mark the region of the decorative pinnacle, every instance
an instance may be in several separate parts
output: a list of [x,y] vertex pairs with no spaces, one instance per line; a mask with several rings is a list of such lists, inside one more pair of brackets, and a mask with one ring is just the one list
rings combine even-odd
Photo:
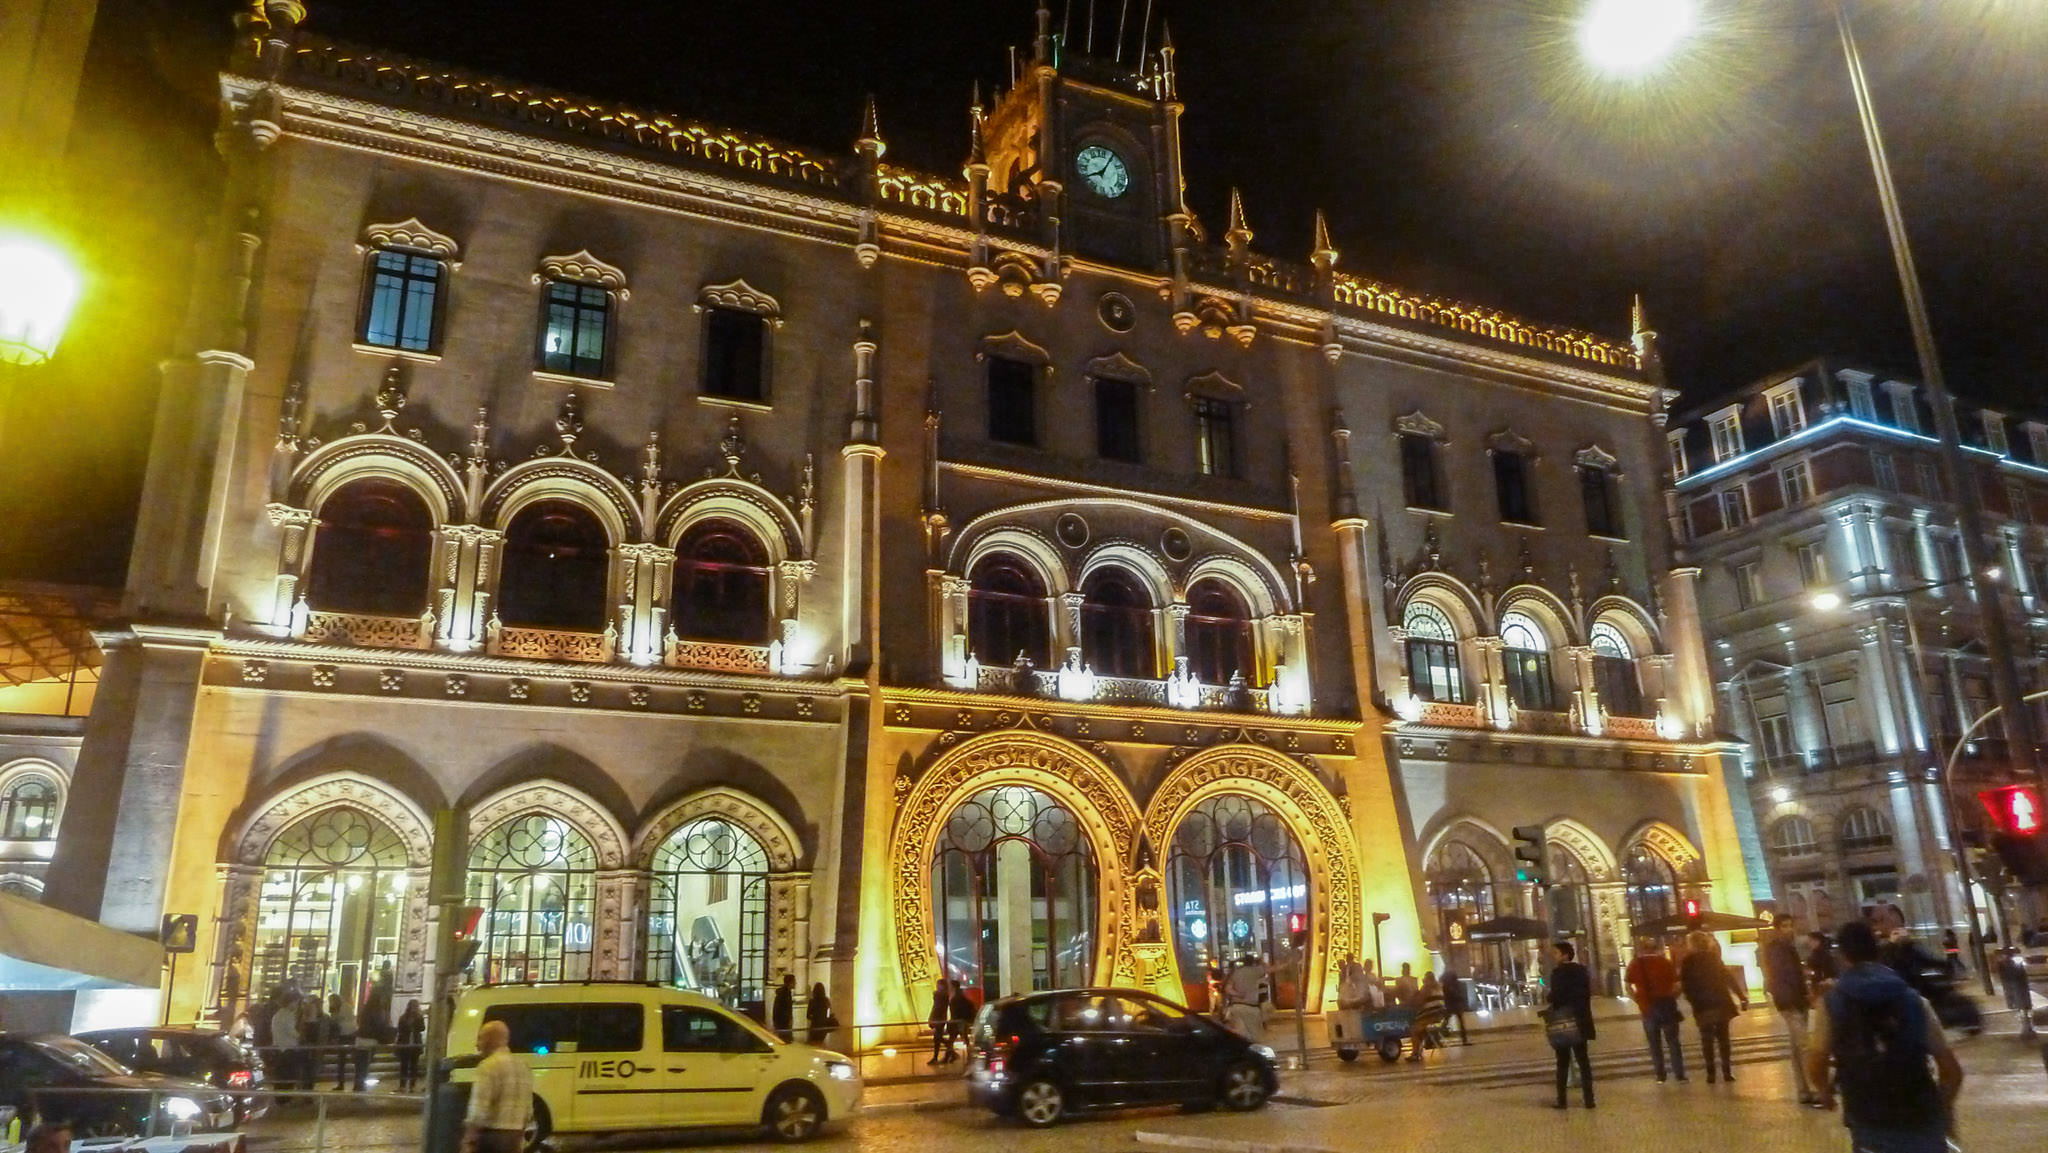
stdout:
[[746,451],[747,446],[742,433],[741,422],[739,416],[733,416],[729,422],[726,434],[721,438],[719,445],[721,454],[725,462],[728,476],[737,476],[740,462]]
[[393,432],[393,423],[407,402],[402,369],[396,363],[387,369],[381,385],[373,400],[375,410],[382,421],[380,432]]
[[1631,319],[1631,331],[1633,336],[1638,338],[1648,335],[1655,335],[1653,331],[1649,328],[1641,295],[1637,292],[1633,299]]
[[886,145],[880,135],[877,106],[873,96],[869,95],[866,99],[860,136],[856,139],[856,149],[865,152],[871,152],[874,157],[879,158],[886,150]]
[[974,169],[988,167],[983,139],[983,132],[985,113],[978,80],[974,84],[970,107],[970,149],[966,164],[970,177]]
[[1232,243],[1248,245],[1253,238],[1253,233],[1246,223],[1241,195],[1238,189],[1233,188],[1230,195],[1229,208],[1229,221],[1225,239]]
[[584,428],[581,412],[580,398],[574,390],[566,395],[554,424],[557,434],[563,445],[561,455],[574,457],[574,445]]
[[472,424],[472,435],[469,446],[469,463],[482,465],[486,461],[488,447],[489,419],[487,407],[480,406],[476,409]]
[[1326,264],[1334,266],[1340,253],[1332,246],[1324,213],[1319,208],[1315,213],[1314,247],[1310,259],[1319,265]]

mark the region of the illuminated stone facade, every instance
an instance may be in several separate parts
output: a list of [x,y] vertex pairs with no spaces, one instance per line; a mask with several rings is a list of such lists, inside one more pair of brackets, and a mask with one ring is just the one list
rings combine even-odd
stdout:
[[[1577,860],[1586,934],[1618,964],[1634,856],[1663,868],[1650,898],[1748,910],[1737,820],[1727,801],[1689,586],[1644,498],[1667,396],[1640,363],[1653,338],[1616,345],[1353,279],[1325,238],[1306,264],[1259,255],[1239,204],[1217,244],[1185,206],[1172,49],[1133,72],[1055,52],[1043,15],[1033,58],[973,127],[962,179],[894,167],[872,107],[850,155],[834,155],[319,41],[293,4],[251,14],[222,92],[230,190],[187,357],[170,370],[129,593],[134,629],[115,645],[78,776],[122,801],[66,830],[73,888],[52,898],[137,930],[168,910],[203,912],[202,956],[172,990],[173,1016],[205,1014],[282,978],[339,988],[389,962],[402,993],[431,973],[436,813],[466,816],[467,903],[483,907],[479,978],[653,977],[753,1002],[780,972],[829,985],[845,1021],[913,1022],[942,971],[993,992],[1080,981],[1139,983],[1200,1000],[1208,965],[1252,951],[1274,957],[1280,1002],[1320,1006],[1342,955],[1497,964],[1453,944],[1426,869],[1448,839],[1501,863],[1508,825],[1545,823]],[[1461,666],[1421,702],[1403,613],[1435,605]],[[1503,622],[1549,629],[1543,701],[1501,671]],[[1441,476],[1425,507],[1403,495],[1404,440],[1421,430]],[[1488,914],[1530,912],[1533,893],[1498,862],[1482,881]],[[1502,523],[1499,454],[1516,456],[1516,524]],[[1577,508],[1595,490],[1607,501],[1593,541]]]

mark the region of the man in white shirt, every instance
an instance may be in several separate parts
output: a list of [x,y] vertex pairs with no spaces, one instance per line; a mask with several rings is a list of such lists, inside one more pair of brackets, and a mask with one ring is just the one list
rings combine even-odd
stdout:
[[532,1077],[524,1061],[509,1051],[509,1028],[501,1021],[488,1021],[478,1030],[477,1049],[484,1057],[478,1066],[465,1123],[462,1153],[521,1153],[526,1128],[532,1119]]

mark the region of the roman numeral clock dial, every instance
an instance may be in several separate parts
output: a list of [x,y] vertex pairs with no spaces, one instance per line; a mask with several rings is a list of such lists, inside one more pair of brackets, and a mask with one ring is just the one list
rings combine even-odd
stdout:
[[1114,151],[1101,145],[1091,145],[1081,149],[1075,156],[1076,172],[1091,191],[1105,199],[1117,199],[1129,189],[1130,179],[1127,165]]

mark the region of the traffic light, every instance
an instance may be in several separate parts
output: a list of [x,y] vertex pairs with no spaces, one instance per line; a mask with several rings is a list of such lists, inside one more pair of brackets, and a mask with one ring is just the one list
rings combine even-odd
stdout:
[[1515,826],[1512,833],[1516,843],[1514,854],[1517,880],[1542,887],[1548,884],[1547,845],[1544,829],[1541,825]]
[[1696,898],[1686,898],[1683,903],[1684,913],[1688,927],[1696,929],[1702,926],[1702,911],[1700,901]]
[[1308,942],[1308,933],[1307,918],[1305,914],[1299,912],[1289,913],[1288,922],[1291,944],[1298,949],[1305,948]]
[[450,972],[459,973],[467,969],[479,950],[482,943],[478,933],[484,908],[476,906],[464,906],[458,909],[453,931],[454,953]]
[[2008,870],[2024,884],[2048,883],[2048,813],[2044,813],[2040,790],[2030,785],[2018,785],[1977,793],[1991,819],[1994,831],[1991,843]]

